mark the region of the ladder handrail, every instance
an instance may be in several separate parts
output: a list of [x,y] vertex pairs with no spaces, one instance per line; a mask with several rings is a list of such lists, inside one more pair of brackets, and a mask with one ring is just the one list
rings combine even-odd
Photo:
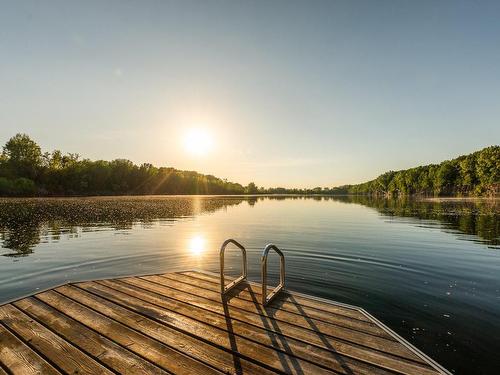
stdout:
[[[285,260],[284,255],[280,249],[274,244],[270,243],[271,244],[266,245],[262,254],[261,261],[262,283],[262,304],[265,306],[271,302],[277,295],[280,291],[284,290],[285,286]],[[274,250],[280,257],[280,282],[278,286],[267,296],[267,260],[268,254],[270,250]]]
[[[233,239],[227,239],[222,243],[220,251],[220,276],[221,296],[226,294],[235,287],[247,279],[247,256],[245,247],[235,240]],[[226,287],[225,283],[224,272],[224,255],[226,246],[231,243],[235,245],[242,251],[242,274],[236,279],[230,283]]]

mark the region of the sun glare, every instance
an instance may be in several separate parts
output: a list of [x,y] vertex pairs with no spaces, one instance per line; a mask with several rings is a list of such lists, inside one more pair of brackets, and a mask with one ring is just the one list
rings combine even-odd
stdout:
[[201,254],[204,251],[205,247],[205,239],[201,236],[198,235],[193,237],[189,240],[188,248],[192,254],[197,256]]
[[184,146],[187,152],[192,155],[201,156],[205,155],[210,152],[213,146],[213,141],[211,135],[206,130],[202,129],[192,129],[186,133],[184,139]]

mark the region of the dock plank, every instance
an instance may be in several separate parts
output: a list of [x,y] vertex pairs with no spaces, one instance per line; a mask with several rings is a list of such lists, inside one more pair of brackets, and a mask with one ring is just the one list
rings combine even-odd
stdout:
[[[283,293],[282,297],[272,302],[268,309],[274,308],[301,316],[307,316],[311,319],[327,323],[338,324],[344,324],[352,328],[364,330],[388,339],[393,340],[388,334],[358,311],[347,309],[339,309],[334,313],[321,310],[296,303],[290,301],[297,298]],[[216,292],[220,291],[220,283],[217,277],[210,275],[199,273],[194,276],[181,273],[173,273],[159,276],[162,277],[174,278],[178,281],[185,282],[194,285],[203,285],[203,288]],[[261,291],[257,291],[257,289],[250,284],[238,294],[237,298],[255,303],[256,302],[261,306]],[[204,280],[203,284],[198,280]]]
[[[346,328],[350,332],[354,331],[379,337],[393,341],[395,340],[379,327],[374,324],[362,321],[355,321],[343,319],[339,317],[335,318],[335,323],[330,322],[326,322],[312,318],[305,314],[302,315],[281,309],[275,305],[263,307],[254,295],[254,300],[250,300],[246,298],[239,298],[239,293],[228,302],[232,305],[239,307],[248,311],[271,317],[316,331],[326,334],[334,336],[339,328]],[[221,300],[220,292],[213,290],[203,287],[182,281],[178,278],[183,275],[173,274],[172,275],[150,276],[144,277],[144,279],[167,285],[175,285],[176,288],[199,294],[208,298]],[[280,302],[275,300],[274,302]]]
[[153,363],[167,371],[177,374],[213,374],[218,372],[190,358],[185,356],[174,350],[117,322],[94,311],[54,291],[50,291],[37,296],[42,301],[60,311],[84,325],[98,332],[103,336],[125,347],[129,350]]
[[287,291],[281,294],[267,306],[262,305],[260,284],[244,283],[227,296],[221,297],[219,275],[197,271],[182,272],[70,283],[0,306],[0,374],[125,374],[236,375],[245,374],[268,375],[277,373],[302,375],[315,374],[375,375],[380,374],[421,375],[451,374],[362,309]]
[[[351,359],[358,360],[379,367],[390,370],[407,372],[409,374],[433,374],[434,372],[429,366],[410,361],[377,351],[368,350],[339,341],[332,342],[322,347],[318,347],[304,340],[300,332],[296,332],[292,329],[282,330],[278,328],[276,322],[263,316],[260,320],[258,316],[248,314],[245,321],[245,316],[240,315],[240,319],[234,319],[234,315],[228,310],[229,306],[219,305],[222,309],[219,313],[197,306],[192,300],[188,303],[176,299],[169,288],[137,279],[135,285],[132,284],[134,279],[127,279],[118,281],[108,281],[104,284],[124,292],[142,296],[141,298],[166,308],[179,310],[184,309],[187,316],[201,316],[205,322],[223,328],[230,323],[233,333],[256,341],[279,350],[283,350],[305,360],[309,360],[326,367],[335,369],[343,364],[352,368],[364,365]],[[119,284],[128,280],[131,285],[128,287],[123,287]],[[163,296],[169,299],[162,299],[157,296]],[[221,323],[222,318],[226,319],[225,323]],[[255,318],[252,322],[250,317]]]
[[94,282],[78,284],[84,289],[135,311],[139,311],[143,314],[147,316],[184,332],[203,339],[210,342],[215,345],[232,351],[237,355],[248,358],[252,358],[260,364],[276,371],[292,374],[301,374],[305,372],[319,374],[327,374],[332,372],[308,362],[301,360],[290,355],[273,350],[265,346],[236,335],[228,335],[225,330],[193,319],[172,310],[165,309],[144,300],[109,287],[109,286]]
[[[297,309],[289,304],[300,305],[307,312],[316,310],[320,312],[326,312],[339,315],[346,316],[353,318],[370,322],[370,319],[357,310],[345,307],[334,305],[321,303],[313,299],[307,298],[300,296],[294,296],[292,299],[290,295],[285,294],[279,299],[285,302],[281,306],[286,309],[289,308],[291,312]],[[208,274],[196,271],[184,271],[176,273],[207,281],[220,286],[220,281],[218,277]],[[252,284],[249,284],[248,289],[250,292],[258,297],[260,302],[262,288]],[[224,276],[229,282],[235,279],[229,276]],[[309,310],[310,308],[314,310]]]
[[66,373],[91,374],[111,374],[113,373],[91,358],[86,355],[69,343],[12,305],[5,305],[0,307],[0,321],[27,342],[46,358]]
[[[242,320],[253,322],[260,325],[263,319],[271,321],[273,326],[283,332],[297,332],[297,336],[308,338],[313,343],[321,346],[327,343],[331,340],[341,340],[374,349],[389,352],[395,355],[410,359],[419,362],[424,363],[424,361],[395,341],[382,338],[363,332],[355,331],[339,326],[327,331],[321,331],[316,325],[313,329],[308,322],[301,318],[297,319],[296,315],[291,315],[291,319],[287,320],[283,320],[282,316],[276,317],[276,314],[269,314],[267,310],[254,304],[241,303],[235,299],[231,299],[227,305],[231,312],[240,316]],[[188,298],[191,304],[202,303],[204,308],[213,308],[223,310],[220,293],[208,292],[195,286],[186,285],[173,280],[157,279],[151,275],[146,277],[120,279],[120,281],[134,284],[140,282],[134,280],[141,280],[167,287],[172,290],[171,294],[180,297]]]
[[272,372],[253,363],[245,360],[235,360],[234,356],[230,353],[213,346],[205,342],[183,333],[150,319],[145,316],[115,304],[103,298],[90,293],[76,286],[75,285],[58,287],[57,291],[107,316],[116,320],[120,320],[122,324],[126,325],[165,344],[178,349],[191,356],[218,369],[224,373],[229,374],[237,374],[240,370],[245,373],[266,375]]
[[61,374],[57,370],[31,349],[3,326],[0,323],[0,363],[7,368],[14,375],[46,374],[50,375]]
[[93,331],[71,318],[61,313],[52,307],[33,297],[30,297],[13,303],[15,306],[44,324],[52,327],[65,339],[81,349],[107,367],[119,373],[126,374],[164,374],[166,372],[146,361],[119,345]]
[[359,372],[367,371],[376,372],[376,369],[367,366],[360,362],[351,360],[351,358],[343,356],[336,352],[314,347],[302,341],[298,341],[292,338],[286,338],[280,333],[271,332],[238,320],[233,320],[229,314],[225,316],[197,308],[194,306],[170,299],[162,298],[161,295],[131,286],[122,286],[109,282],[106,285],[133,296],[141,295],[141,299],[171,311],[175,311],[185,316],[197,316],[202,318],[204,322],[222,330],[227,331],[226,335],[237,335],[241,337],[280,351],[288,355],[292,355],[296,358],[314,363],[343,373],[346,367],[354,368]]

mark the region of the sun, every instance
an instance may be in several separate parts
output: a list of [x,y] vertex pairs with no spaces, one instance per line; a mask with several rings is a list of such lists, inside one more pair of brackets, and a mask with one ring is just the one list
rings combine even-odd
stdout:
[[203,156],[207,154],[212,150],[213,146],[213,141],[211,135],[206,129],[197,128],[187,131],[184,137],[184,145],[185,149],[189,154],[197,156]]

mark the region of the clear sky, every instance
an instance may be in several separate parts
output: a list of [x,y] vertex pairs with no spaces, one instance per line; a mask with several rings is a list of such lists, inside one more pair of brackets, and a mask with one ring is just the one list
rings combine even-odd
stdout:
[[[208,173],[245,184],[252,180],[260,186],[311,187],[363,182],[391,169],[401,169],[447,159],[500,142],[500,1],[468,1],[205,1],[0,1],[0,145],[17,132],[29,133],[46,151],[57,148],[65,152],[75,152],[92,159],[128,158],[136,163],[147,162]],[[197,130],[211,139],[211,147],[202,153],[191,152],[184,138]]]

